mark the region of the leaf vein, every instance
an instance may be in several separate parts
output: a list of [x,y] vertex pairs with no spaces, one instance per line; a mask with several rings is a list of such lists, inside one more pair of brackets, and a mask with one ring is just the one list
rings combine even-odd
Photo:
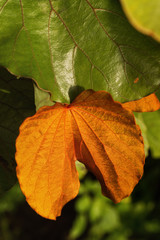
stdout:
[[1,14],[5,7],[9,1],[10,0],[6,0],[6,2],[4,2],[4,3],[0,9],[0,14]]
[[64,26],[69,35],[77,48],[84,54],[91,64],[95,68],[102,74],[106,81],[106,82],[108,85],[109,87],[109,83],[108,80],[106,76],[100,69],[100,68],[95,65],[87,54],[78,44],[74,38],[70,30],[66,24],[63,19],[60,15],[54,8],[52,3],[51,0],[49,0],[51,8],[57,16]]
[[[118,137],[116,133],[105,123],[106,122],[102,120],[104,119],[101,119],[94,115],[82,109],[79,110],[83,111],[89,115],[96,118],[106,126],[115,136],[118,140],[119,141],[120,140],[123,144],[123,145],[127,146],[131,153],[132,152],[136,157],[137,155],[137,154],[131,150],[129,145],[128,145]],[[87,125],[87,122],[85,118],[80,113],[74,109],[72,110],[76,112],[77,112],[86,123]],[[115,149],[115,151],[118,151],[123,157],[123,154],[119,151]],[[93,132],[94,134],[94,131],[91,127],[90,125],[89,125],[91,129]],[[108,147],[112,149],[114,149],[114,148],[107,146]]]

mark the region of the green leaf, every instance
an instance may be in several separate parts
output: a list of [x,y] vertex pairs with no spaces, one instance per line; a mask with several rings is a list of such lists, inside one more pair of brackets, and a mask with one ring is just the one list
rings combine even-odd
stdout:
[[158,111],[150,113],[141,113],[143,117],[143,120],[147,128],[147,135],[149,144],[151,151],[152,156],[155,158],[160,158],[160,110],[158,110]]
[[83,196],[76,201],[76,205],[75,208],[77,212],[79,212],[83,213],[87,212],[90,207],[92,203],[91,197],[89,195],[85,194]]
[[74,239],[72,240],[76,239],[75,240],[82,235],[85,231],[87,227],[87,219],[85,215],[81,214],[79,215],[78,216],[73,223],[73,225],[69,235],[69,239]]
[[85,166],[83,165],[85,164],[80,163],[82,162],[76,161],[75,164],[76,164],[76,168],[78,172],[79,176],[79,179],[82,180],[84,178],[88,171],[87,170]]
[[[148,154],[149,148],[148,136],[147,134],[148,130],[146,124],[145,125],[143,117],[141,113],[136,113],[136,112],[134,113],[136,122],[139,126],[141,130],[144,142],[144,147],[145,155],[147,158]],[[148,113],[151,114],[153,113]]]
[[89,217],[91,222],[95,222],[99,220],[100,221],[104,215],[104,210],[107,206],[105,199],[102,197],[96,197],[92,200],[92,204],[90,204],[90,208]]
[[[74,1],[70,0],[66,1],[62,0],[36,0],[32,1],[24,0],[17,1],[13,0],[8,1],[0,0],[0,64],[6,67],[13,73],[18,76],[23,76],[33,78],[41,88],[51,92],[53,101],[66,102],[70,102],[80,92],[85,89],[104,90],[109,91],[116,100],[123,102],[138,99],[156,90],[160,84],[160,45],[149,38],[139,33],[130,25],[123,12],[120,4],[118,0],[78,0]],[[140,80],[136,83],[133,82],[138,78]]]
[[49,93],[49,92],[44,91],[37,87],[35,83],[34,85],[34,94],[35,102],[36,110],[37,112],[39,108],[45,106],[51,106],[55,104],[53,103],[55,102],[51,101],[51,97]]
[[27,79],[18,79],[2,68],[0,68],[0,111],[1,109],[0,116],[0,194],[11,187],[15,183],[16,179],[15,170],[15,163],[14,159],[15,151],[15,141],[18,135],[18,130],[20,125],[25,118],[35,113],[33,85],[31,80]]
[[126,14],[128,17],[130,21],[136,29],[143,33],[148,35],[160,42],[160,26],[159,22],[160,16],[160,1],[158,0],[152,0],[154,1],[146,0],[121,0],[122,5]]
[[110,233],[116,230],[118,227],[120,223],[120,219],[119,218],[118,213],[115,208],[110,205],[105,205],[104,211],[102,216],[101,214],[101,219],[98,220],[100,221],[97,221],[96,225],[92,225],[90,232],[91,236],[96,236],[97,238],[94,239],[97,239],[99,237],[97,236],[102,236],[98,239],[104,239],[103,236],[104,235],[108,233]]
[[[136,121],[136,123],[140,126],[142,133],[142,134],[144,141],[144,146],[146,158],[148,156],[148,152],[149,148],[151,150],[151,154],[153,158],[160,158],[160,110],[153,112],[138,113],[134,113]],[[160,90],[158,93],[159,94]]]

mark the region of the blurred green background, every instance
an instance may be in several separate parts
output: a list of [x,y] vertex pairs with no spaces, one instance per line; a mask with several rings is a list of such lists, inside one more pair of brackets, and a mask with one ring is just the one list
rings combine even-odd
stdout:
[[1,196],[0,203],[0,240],[30,240],[34,239],[61,240],[61,239],[66,240],[120,240],[134,239],[139,240],[160,240],[160,176],[159,172],[160,166],[160,159],[153,159],[150,153],[146,160],[144,176],[135,189],[131,196],[125,199],[120,204],[114,204],[108,199],[102,196],[99,183],[91,174],[86,172],[82,165],[78,166],[80,174],[81,182],[80,192],[77,198],[66,205],[63,209],[61,217],[58,217],[57,221],[53,221],[45,219],[37,215],[27,204],[18,184],[17,184],[10,190]]

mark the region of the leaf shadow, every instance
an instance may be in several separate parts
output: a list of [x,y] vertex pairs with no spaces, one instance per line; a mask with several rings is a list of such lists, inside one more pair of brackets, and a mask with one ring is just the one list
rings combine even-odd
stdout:
[[84,87],[78,85],[76,86],[72,86],[70,87],[68,92],[70,100],[70,103],[82,92],[85,90]]

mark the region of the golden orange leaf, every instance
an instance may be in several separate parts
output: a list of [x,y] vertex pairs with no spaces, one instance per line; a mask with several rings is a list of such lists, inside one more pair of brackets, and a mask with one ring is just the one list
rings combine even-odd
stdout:
[[[137,184],[143,173],[143,167],[145,159],[143,141],[139,127],[135,123],[134,117],[132,113],[127,111],[118,103],[113,101],[111,95],[103,91],[95,92],[89,90],[90,95],[85,91],[71,104],[72,106],[73,123],[75,131],[75,138],[81,139],[80,149],[81,157],[79,160],[82,162],[94,173],[101,183],[103,194],[111,199],[116,203],[120,201],[131,194],[135,185]],[[81,102],[81,97],[84,101]]]
[[34,210],[42,216],[50,219],[54,219],[61,214],[61,210],[64,205],[78,194],[79,188],[79,183],[78,174],[75,165],[75,157],[73,136],[70,122],[71,114],[65,106],[58,103],[51,107],[43,107],[32,117],[26,119],[20,128],[20,134],[16,142],[16,146],[17,150],[16,154],[17,168],[17,174],[21,188],[25,196],[27,201]]
[[20,128],[20,133],[16,143],[16,148],[17,174],[22,190],[25,195],[28,202],[35,211],[46,218],[55,219],[60,215],[62,207],[70,200],[78,194],[79,186],[78,175],[75,166],[75,160],[78,160],[85,164],[87,168],[93,172],[101,184],[103,194],[111,199],[116,203],[130,195],[134,187],[142,176],[145,158],[143,141],[139,127],[136,125],[134,117],[131,111],[126,110],[120,103],[114,101],[109,93],[102,91],[95,92],[92,90],[88,90],[81,93],[71,105],[56,103],[54,106],[41,108],[34,116],[26,119]]
[[158,111],[156,110],[160,109],[160,103],[158,99],[155,94],[151,94],[147,96],[142,98],[142,99],[134,101],[130,101],[130,102],[123,103],[123,107],[134,112],[149,112]]

